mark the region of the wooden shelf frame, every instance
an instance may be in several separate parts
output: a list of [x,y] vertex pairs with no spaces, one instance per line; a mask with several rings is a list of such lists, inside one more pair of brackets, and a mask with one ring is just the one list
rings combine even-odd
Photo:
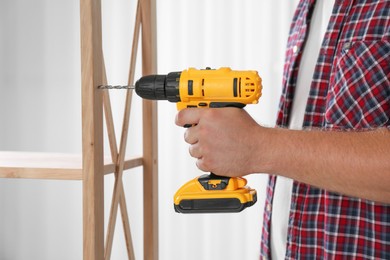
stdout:
[[[30,152],[12,152],[0,151],[0,178],[38,179],[65,180],[82,180],[82,155]],[[143,157],[124,159],[124,170],[128,170],[143,165]],[[116,164],[112,162],[111,158],[106,157],[104,160],[104,170],[103,172],[105,175],[114,173],[115,171]]]
[[[4,151],[0,152],[0,178],[71,180],[81,180],[83,192],[83,260],[98,259],[110,260],[118,209],[120,208],[126,243],[126,247],[129,259],[135,259],[122,179],[123,171],[136,167],[143,166],[144,198],[144,259],[151,260],[158,260],[158,205],[157,106],[155,102],[143,101],[142,107],[143,119],[143,156],[138,158],[125,158],[131,108],[132,90],[126,91],[126,98],[120,143],[118,148],[114,128],[109,92],[108,90],[99,90],[98,86],[107,84],[102,46],[101,0],[80,0],[81,65],[82,84],[82,155],[60,154],[29,152],[14,152]],[[133,85],[139,38],[141,31],[142,57],[142,75],[155,74],[157,70],[156,37],[156,0],[138,0],[136,14],[128,84]],[[112,199],[109,222],[105,240],[104,235],[104,175],[115,173],[115,181]],[[104,156],[103,147],[103,115],[105,118],[111,154],[110,158]]]

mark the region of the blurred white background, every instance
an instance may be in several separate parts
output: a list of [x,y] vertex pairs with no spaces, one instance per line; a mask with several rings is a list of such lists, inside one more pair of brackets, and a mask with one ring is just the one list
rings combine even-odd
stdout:
[[[0,150],[81,153],[81,119],[79,5],[78,0],[0,0]],[[263,95],[258,105],[251,105],[246,108],[260,124],[274,126],[281,87],[284,53],[291,17],[298,1],[267,0],[157,0],[157,19],[158,73],[163,74],[192,67],[198,68],[227,66],[237,70],[257,70],[263,79]],[[250,186],[258,190],[258,203],[239,214],[227,214],[185,215],[175,213],[173,209],[173,194],[185,182],[201,174],[188,154],[188,148],[183,139],[184,129],[175,126],[176,105],[168,102],[159,102],[159,109],[159,257],[163,260],[205,260],[258,259],[262,220],[263,205],[267,175],[259,174],[248,176]],[[82,204],[81,181],[55,181],[0,179],[0,260],[41,260],[82,259]],[[136,2],[131,0],[103,0],[103,42],[109,84],[127,84]],[[136,258],[143,259],[142,230],[142,169],[125,172],[124,181]],[[140,98],[134,97],[135,106],[132,111],[128,155],[138,155],[142,153],[140,138],[141,111],[139,106]],[[111,91],[118,141],[121,127],[122,114],[125,91]],[[118,219],[112,259],[127,259],[121,223]],[[108,217],[113,185],[113,176],[107,176],[105,184],[106,221]],[[140,65],[136,75],[140,77]],[[107,145],[104,150],[109,155]]]

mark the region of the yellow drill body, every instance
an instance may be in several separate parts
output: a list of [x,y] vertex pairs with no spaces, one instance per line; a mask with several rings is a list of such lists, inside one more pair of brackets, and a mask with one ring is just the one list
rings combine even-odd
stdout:
[[199,70],[192,68],[185,70],[181,73],[179,86],[180,100],[177,104],[177,108],[180,110],[189,107],[210,107],[210,103],[217,104],[221,104],[221,106],[227,106],[230,104],[239,103],[244,105],[249,104],[257,104],[261,94],[261,79],[256,71],[234,71],[227,67],[216,70],[207,69],[203,70]]
[[[143,77],[137,81],[135,88],[137,94],[143,98],[155,100],[168,100],[172,102],[176,102],[178,110],[186,108],[206,108],[233,107],[242,108],[248,104],[257,104],[260,97],[262,88],[261,79],[256,71],[235,71],[225,67],[215,70],[211,69],[199,70],[192,68],[179,72],[173,72],[166,75],[151,75]],[[185,184],[178,190],[174,196],[174,207],[176,212],[185,213],[206,213],[239,212],[255,203],[257,199],[256,191],[245,185],[247,182],[245,178],[234,178],[220,176],[210,173],[209,175],[205,174],[190,181]]]

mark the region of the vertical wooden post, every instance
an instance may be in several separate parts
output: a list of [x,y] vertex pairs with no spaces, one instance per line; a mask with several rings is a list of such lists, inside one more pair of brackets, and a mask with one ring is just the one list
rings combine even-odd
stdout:
[[82,139],[83,161],[83,254],[84,260],[96,260],[103,259],[104,255],[104,197],[103,160],[103,121],[102,98],[102,92],[97,90],[97,86],[103,84],[102,32],[101,25],[101,4],[100,0],[80,0],[81,50],[82,92]]
[[[144,180],[144,259],[151,260],[158,260],[158,176],[157,145],[157,103],[154,101],[149,101],[143,100],[143,134]],[[156,0],[141,0],[141,7],[142,41],[142,69],[143,75],[155,74],[157,70],[156,39]]]

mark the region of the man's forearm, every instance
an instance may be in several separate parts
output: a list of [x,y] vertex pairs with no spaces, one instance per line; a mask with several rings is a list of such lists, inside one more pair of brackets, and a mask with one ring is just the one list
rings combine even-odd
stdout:
[[269,169],[261,169],[271,173],[283,176],[318,187],[343,194],[386,203],[390,203],[390,131],[384,128],[378,130],[354,132],[326,131],[296,131],[284,129],[272,129],[268,131],[269,138],[268,148],[271,152],[267,154],[265,165]]

